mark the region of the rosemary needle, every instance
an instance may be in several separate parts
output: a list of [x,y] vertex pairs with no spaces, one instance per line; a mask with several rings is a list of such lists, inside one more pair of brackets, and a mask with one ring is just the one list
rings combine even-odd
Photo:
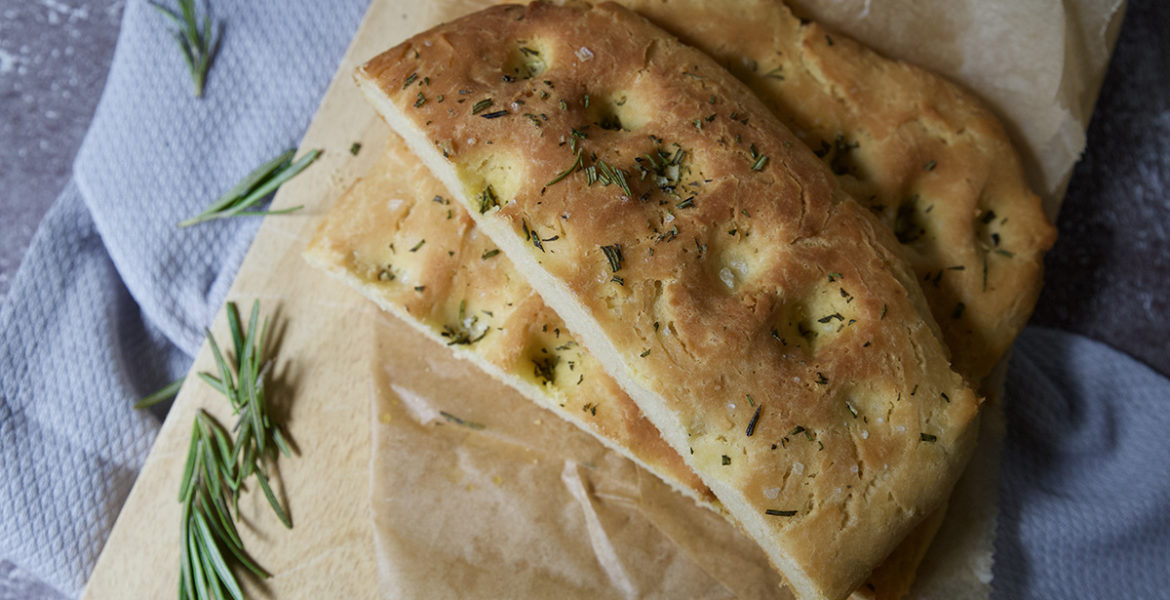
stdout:
[[138,409],[146,408],[152,406],[175,396],[179,391],[184,381],[184,378],[179,378],[161,389],[144,398],[134,405],[133,408]]
[[201,97],[209,68],[218,49],[219,39],[214,36],[208,12],[204,12],[201,27],[195,15],[196,9],[194,0],[178,0],[179,12],[177,13],[155,2],[148,3],[173,21],[180,29],[174,34],[190,72],[196,97]]
[[299,206],[278,210],[246,210],[259,202],[281,185],[308,167],[322,153],[319,149],[310,151],[296,161],[291,161],[296,149],[290,149],[260,166],[250,173],[242,180],[219,197],[216,202],[198,215],[178,223],[180,228],[218,219],[240,216],[252,216],[291,213],[304,207]]

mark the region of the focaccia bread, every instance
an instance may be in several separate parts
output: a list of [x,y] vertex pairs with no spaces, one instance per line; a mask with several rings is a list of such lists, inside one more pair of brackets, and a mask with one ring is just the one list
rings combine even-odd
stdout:
[[556,309],[768,554],[801,597],[844,597],[915,524],[940,504],[968,456],[978,400],[948,365],[914,277],[892,250],[896,242],[869,213],[848,199],[827,171],[743,86],[706,57],[617,6],[566,8],[537,5],[489,10],[421,35],[367,63],[358,78],[376,106]]
[[453,202],[445,189],[395,136],[369,172],[341,197],[324,220],[303,255],[310,262],[349,284],[388,311],[542,406],[577,425],[705,507],[720,511],[713,495],[620,388],[574,338],[557,315],[540,298],[489,238],[479,232],[464,207]]
[[[840,183],[879,215],[903,240],[952,353],[953,368],[976,382],[1002,354],[1028,316],[1039,287],[1042,254],[1052,243],[1054,231],[1024,180],[1019,158],[996,121],[975,98],[932,73],[885,59],[841,36],[796,18],[780,0],[625,0],[621,3],[712,56],[750,86],[780,120],[817,149],[818,156],[832,168]],[[941,517],[939,513],[906,540],[858,592],[868,598],[899,598],[906,593]],[[341,273],[343,261],[351,268],[344,277],[382,305],[394,299],[378,295],[378,287],[394,288],[394,282],[356,284],[361,258],[350,257],[330,266]],[[684,483],[673,466],[664,470],[640,460],[656,474],[691,497],[710,498],[704,486]],[[438,15],[461,14],[499,3],[491,0],[448,0],[431,3]],[[595,398],[596,402],[568,402],[568,409],[614,403],[627,406],[633,402],[618,390],[619,398]],[[920,190],[933,190],[930,204],[893,210]],[[619,436],[607,441],[633,458],[638,446]],[[490,349],[478,352],[486,360],[494,360]],[[948,209],[933,212],[933,203],[946,204]],[[906,227],[925,220],[921,231]],[[1012,251],[998,247],[1010,238]],[[395,234],[381,229],[384,239]],[[417,293],[402,300],[417,301]]]
[[[1020,158],[997,119],[977,98],[944,78],[904,62],[889,60],[847,37],[826,30],[816,22],[798,18],[781,0],[618,0],[658,26],[717,60],[756,93],[766,106],[827,164],[843,187],[894,231],[917,275],[952,356],[953,368],[977,385],[1006,352],[1030,316],[1042,284],[1043,255],[1054,244],[1056,231],[1044,213],[1040,198],[1029,189]],[[440,0],[432,6],[443,14],[469,11],[504,2],[497,0]]]

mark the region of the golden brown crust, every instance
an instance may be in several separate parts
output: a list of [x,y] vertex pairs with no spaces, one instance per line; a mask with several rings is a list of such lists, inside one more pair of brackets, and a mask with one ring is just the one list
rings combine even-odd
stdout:
[[[914,524],[943,500],[967,455],[978,400],[949,369],[913,276],[891,250],[897,243],[865,210],[848,200],[821,164],[726,72],[623,9],[608,5],[591,10],[537,6],[496,8],[423,34],[367,63],[359,76],[380,109],[465,203],[485,210],[478,221],[585,340],[675,446],[764,547],[802,597],[844,597]],[[610,167],[625,170],[627,185],[587,185],[583,169],[551,184],[577,158],[571,147],[582,148],[582,163],[617,181]],[[637,157],[660,150],[666,156],[644,158],[652,186],[639,179]],[[676,165],[661,165],[677,155],[673,143],[687,153]],[[583,139],[570,134],[593,122]],[[490,98],[491,112],[474,111]],[[473,203],[490,186],[496,191]]]
[[844,36],[829,32],[816,23],[798,19],[780,0],[728,0],[715,7],[703,0],[622,0],[624,4],[684,41],[709,54],[755,91],[772,112],[828,164],[845,189],[895,231],[919,279],[951,353],[955,369],[976,383],[990,372],[1027,321],[1040,291],[1043,253],[1054,243],[1055,230],[1044,214],[1040,198],[1028,189],[1019,157],[996,118],[976,98],[944,78],[911,65],[887,59]]
[[452,202],[445,190],[395,136],[367,175],[345,192],[322,222],[305,252],[306,260],[350,284],[379,305],[483,369],[650,470],[673,487],[716,512],[719,506],[711,493],[619,387],[573,337],[555,313],[547,307],[490,239],[478,232],[464,208]]

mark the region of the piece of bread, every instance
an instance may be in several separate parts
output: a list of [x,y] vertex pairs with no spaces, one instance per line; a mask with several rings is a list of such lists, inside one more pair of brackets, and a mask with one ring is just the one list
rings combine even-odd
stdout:
[[595,436],[604,444],[625,455],[700,504],[720,513],[714,496],[620,388],[574,338],[556,313],[549,309],[492,241],[478,231],[464,207],[451,201],[449,194],[395,135],[368,174],[344,193],[324,219],[303,255],[310,263],[341,279],[386,310],[541,405]]
[[1019,156],[995,116],[976,97],[938,75],[900,61],[889,60],[849,38],[831,33],[815,22],[800,19],[780,0],[622,0],[623,4],[717,60],[754,91],[774,113],[830,167],[843,187],[891,228],[905,248],[952,355],[953,368],[977,384],[1003,356],[1029,318],[1040,291],[1043,255],[1055,241],[1056,231],[1044,213],[1040,198],[1029,189]]
[[510,257],[589,346],[774,561],[801,597],[844,597],[924,515],[941,503],[968,455],[978,400],[949,369],[914,278],[891,250],[893,238],[834,184],[827,170],[783,128],[749,92],[709,60],[619,7],[565,8],[536,5],[489,10],[421,35],[367,63],[358,78],[376,106]]

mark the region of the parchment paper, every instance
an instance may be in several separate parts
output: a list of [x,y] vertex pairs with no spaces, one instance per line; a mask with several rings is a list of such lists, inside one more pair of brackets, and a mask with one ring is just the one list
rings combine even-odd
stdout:
[[[382,598],[524,597],[787,597],[759,548],[720,517],[703,509],[553,415],[385,316],[377,325],[371,389],[374,448],[371,461],[371,493]],[[936,2],[849,0],[794,0],[794,8],[893,57],[925,66],[964,84],[990,104],[1001,117],[1025,158],[1029,179],[1054,220],[1072,168],[1084,146],[1087,124],[1121,20],[1123,0],[1088,0],[1018,3],[1013,0]],[[985,413],[980,449],[952,498],[950,514],[921,569],[913,598],[986,598],[990,591],[997,474],[1003,430],[1002,408],[993,402]],[[446,21],[491,3],[484,0],[444,0],[432,3],[429,23]],[[984,388],[991,396],[1000,398],[1005,361]],[[475,425],[458,424],[442,412]]]
[[767,597],[780,582],[759,547],[716,514],[701,507],[579,429],[544,409],[386,315],[376,325],[377,352],[371,375],[373,438],[371,493],[376,529],[375,536],[382,598],[652,598],[702,598]]

